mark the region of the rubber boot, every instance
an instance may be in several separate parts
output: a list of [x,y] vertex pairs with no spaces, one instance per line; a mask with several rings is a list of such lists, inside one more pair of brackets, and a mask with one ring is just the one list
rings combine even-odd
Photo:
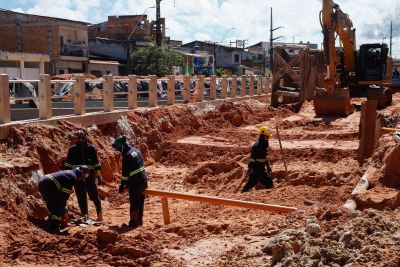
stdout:
[[98,222],[102,222],[103,221],[103,217],[102,212],[99,212],[97,215],[97,220]]

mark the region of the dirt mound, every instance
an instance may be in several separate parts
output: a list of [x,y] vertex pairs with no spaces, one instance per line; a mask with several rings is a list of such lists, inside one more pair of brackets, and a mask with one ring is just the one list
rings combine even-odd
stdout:
[[362,216],[355,218],[344,224],[336,227],[319,237],[313,237],[302,230],[286,230],[265,243],[262,251],[266,254],[272,256],[272,265],[281,266],[289,266],[293,265],[308,266],[330,265],[335,264],[342,266],[350,264],[358,266],[372,265],[377,266],[400,266],[400,224],[393,218],[380,215],[371,210]]

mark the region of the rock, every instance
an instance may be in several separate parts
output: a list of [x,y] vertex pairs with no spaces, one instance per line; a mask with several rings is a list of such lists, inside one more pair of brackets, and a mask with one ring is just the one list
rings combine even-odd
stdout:
[[318,221],[316,217],[314,216],[309,216],[311,217],[307,218],[306,223],[306,227],[308,224],[317,223],[318,223]]
[[306,227],[306,232],[310,234],[310,235],[314,235],[319,233],[321,231],[320,226],[319,224],[315,223],[308,223]]
[[99,242],[101,242],[107,244],[113,244],[119,240],[120,238],[119,234],[115,231],[102,229],[98,229],[97,233],[96,234]]

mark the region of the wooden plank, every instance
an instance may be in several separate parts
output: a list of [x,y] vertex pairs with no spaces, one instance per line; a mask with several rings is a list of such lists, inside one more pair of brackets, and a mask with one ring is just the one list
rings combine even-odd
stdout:
[[247,94],[246,89],[247,77],[246,75],[242,75],[241,78],[241,92],[240,92],[242,97],[246,96],[246,92]]
[[52,118],[52,98],[51,100],[52,94],[50,76],[47,74],[42,74],[41,76],[40,74],[39,89],[39,119],[48,119]]
[[250,78],[249,94],[250,96],[254,96],[254,91],[255,81],[254,83],[255,78],[254,75],[251,75]]
[[128,88],[128,109],[136,109],[138,105],[137,85],[137,76],[133,75],[129,75]]
[[205,77],[204,75],[200,75],[198,78],[198,81],[196,82],[197,90],[198,98],[197,96],[197,101],[199,102],[203,102],[204,100],[204,81]]
[[113,77],[110,75],[106,75],[102,78],[104,78],[103,89],[103,98],[104,112],[110,112],[114,110],[114,106],[113,83]]
[[77,81],[73,84],[74,100],[74,114],[77,115],[81,115],[85,114],[85,80],[83,75],[75,75],[74,78]]
[[257,95],[262,95],[263,93],[263,80],[262,76],[258,76],[257,92]]
[[190,99],[190,76],[186,75],[183,78],[184,87],[183,96],[183,103],[189,103]]
[[168,198],[166,197],[161,197],[162,208],[163,212],[163,216],[164,224],[166,225],[170,224],[170,216],[168,202]]
[[174,105],[175,101],[175,76],[170,74],[168,82],[167,99],[167,105]]
[[368,100],[362,102],[361,110],[360,125],[360,133],[359,156],[360,159],[365,159],[370,157],[373,153],[375,146],[376,119],[377,100]]
[[149,93],[149,106],[152,107],[156,107],[158,103],[157,102],[157,76],[153,75],[150,76]]
[[183,200],[199,202],[233,207],[250,209],[268,211],[282,213],[290,212],[298,210],[296,209],[298,208],[277,205],[267,204],[261,203],[230,199],[214,197],[210,196],[189,194],[187,193],[183,193],[164,191],[159,190],[147,189],[144,194],[150,196],[155,196],[164,197]]
[[237,96],[237,76],[235,75],[232,76],[231,85],[231,97],[233,98]]
[[0,124],[10,123],[11,119],[10,105],[9,84],[9,78],[7,74],[0,74]]
[[215,100],[216,98],[216,75],[212,75],[211,77],[210,84],[210,91],[209,100]]
[[227,97],[227,87],[228,83],[227,79],[227,75],[223,75],[221,81],[221,97],[222,99],[226,99]]

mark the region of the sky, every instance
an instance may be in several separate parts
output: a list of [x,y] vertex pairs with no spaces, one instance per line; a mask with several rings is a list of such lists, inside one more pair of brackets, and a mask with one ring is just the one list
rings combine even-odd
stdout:
[[[161,16],[166,18],[167,35],[176,40],[181,40],[185,43],[194,40],[208,40],[228,44],[236,39],[247,40],[247,44],[251,45],[269,39],[270,17],[270,9],[273,8],[274,28],[283,26],[274,32],[275,37],[284,36],[277,40],[288,43],[301,41],[315,43],[320,46],[322,39],[321,27],[319,21],[319,13],[322,7],[322,0],[174,0],[161,0]],[[0,8],[8,9],[20,12],[51,16],[96,23],[106,21],[108,15],[147,14],[150,19],[155,19],[155,9],[150,7],[155,5],[156,0],[24,0],[0,0]],[[383,42],[389,42],[390,20],[394,23],[394,35],[400,35],[400,0],[336,0],[343,11],[349,15],[357,32],[356,36],[358,45],[364,43]],[[400,58],[400,37],[394,37],[393,42],[393,55]]]

